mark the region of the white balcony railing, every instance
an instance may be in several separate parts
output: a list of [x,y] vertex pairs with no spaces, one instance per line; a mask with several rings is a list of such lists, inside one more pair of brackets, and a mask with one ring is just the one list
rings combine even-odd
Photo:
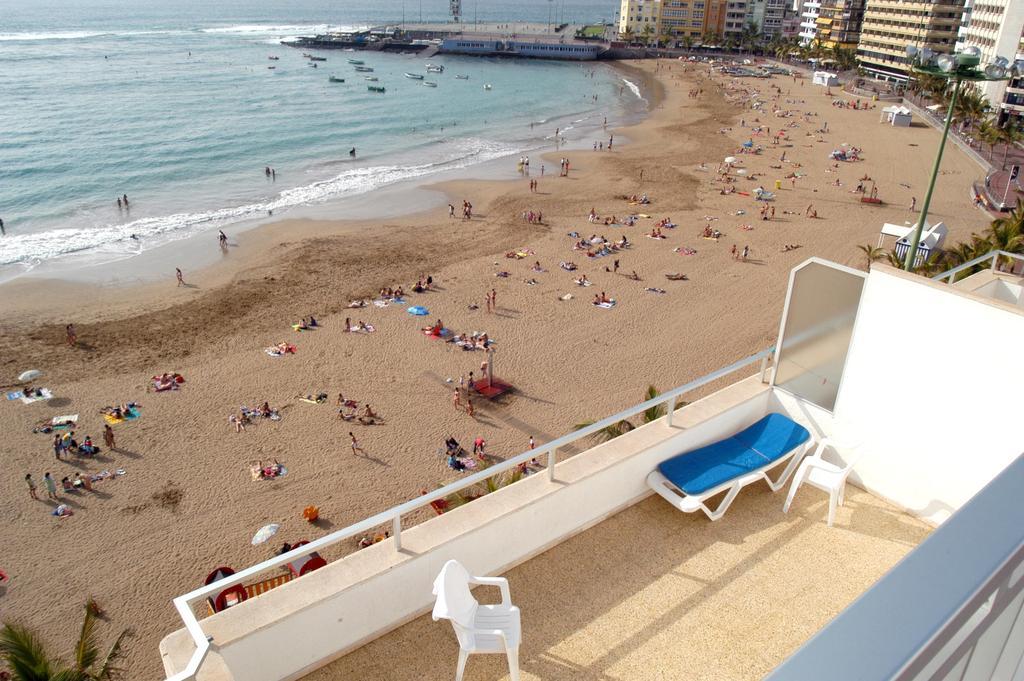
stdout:
[[301,547],[240,571],[228,577],[175,598],[173,602],[195,647],[186,668],[170,677],[167,681],[193,681],[211,649],[211,639],[205,632],[193,609],[194,605],[218,594],[230,587],[252,581],[262,573],[280,568],[311,553],[321,551],[346,540],[372,532],[376,528],[390,524],[392,531],[392,547],[397,553],[402,548],[402,517],[449,496],[536,458],[546,457],[548,480],[554,480],[558,451],[616,424],[653,408],[664,407],[666,425],[671,426],[676,404],[680,397],[717,381],[757,362],[761,363],[760,369],[763,382],[775,350],[771,347],[630,408],[480,471],[306,544]]

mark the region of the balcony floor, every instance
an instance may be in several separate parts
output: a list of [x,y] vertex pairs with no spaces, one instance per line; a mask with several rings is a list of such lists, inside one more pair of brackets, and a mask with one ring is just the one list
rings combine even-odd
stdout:
[[[772,495],[764,484],[745,488],[722,520],[712,523],[703,515],[679,513],[658,497],[649,498],[508,572],[513,600],[521,609],[525,637],[520,653],[523,680],[754,680],[769,672],[927,536],[930,527],[856,487],[848,487],[846,505],[838,511],[835,528],[826,527],[827,495],[810,487],[801,489],[788,516],[781,513],[786,489]],[[385,681],[453,679],[458,647],[449,624],[424,615],[303,678],[307,681],[372,679]],[[508,678],[504,656],[474,654],[467,665],[465,681],[497,681]],[[481,602],[498,595],[478,590]]]

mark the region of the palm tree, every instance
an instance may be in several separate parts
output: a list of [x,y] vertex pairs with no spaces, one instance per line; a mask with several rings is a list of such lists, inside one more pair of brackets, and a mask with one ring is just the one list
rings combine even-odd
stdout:
[[991,161],[994,154],[994,147],[1000,140],[1000,129],[993,119],[982,121],[977,131],[977,137],[981,142],[989,145],[989,160]]
[[646,24],[643,28],[641,33],[645,46],[649,46],[654,30],[650,24]]
[[628,44],[626,45],[631,45],[635,37],[634,31],[629,27],[628,27],[620,34],[622,39]]
[[128,631],[123,629],[101,660],[95,629],[95,609],[85,606],[85,615],[74,652],[75,658],[72,666],[67,666],[49,654],[36,634],[27,628],[7,622],[0,631],[0,657],[10,669],[15,681],[106,681],[116,678],[121,671],[115,664],[122,654],[121,644]]
[[989,106],[986,98],[976,90],[972,88],[966,88],[961,92],[956,104],[954,112],[959,121],[961,132],[968,127],[973,127],[977,122],[982,120]]
[[866,260],[866,270],[870,271],[872,263],[886,257],[886,251],[882,248],[874,247],[869,244],[857,246],[864,253]]
[[[606,442],[622,435],[634,429],[634,427],[632,423],[625,419],[606,427],[594,433],[593,437],[600,442]],[[573,430],[580,430],[593,425],[596,421],[585,421],[575,425]]]
[[1009,118],[1003,125],[998,128],[1000,130],[999,141],[1003,143],[1004,147],[1004,151],[1000,169],[1005,169],[1009,148],[1024,140],[1024,132],[1014,118]]
[[686,35],[682,40],[682,44],[684,48],[687,52],[691,51],[694,44],[694,39],[690,35]]

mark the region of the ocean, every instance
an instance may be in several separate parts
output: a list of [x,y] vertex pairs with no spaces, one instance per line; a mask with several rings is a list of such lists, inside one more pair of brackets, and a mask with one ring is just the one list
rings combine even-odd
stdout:
[[[637,87],[608,65],[440,56],[430,59],[447,67],[443,74],[426,74],[424,61],[414,56],[323,51],[317,67],[281,40],[331,30],[402,21],[445,21],[449,0],[352,0],[348,2],[249,0],[139,2],[135,0],[5,0],[0,19],[0,192],[0,216],[8,233],[0,241],[0,279],[10,279],[46,264],[59,269],[124,258],[211,230],[236,226],[273,214],[276,219],[304,207],[364,195],[372,190],[547,147],[557,126],[572,140],[636,115],[644,107]],[[597,21],[612,18],[617,2],[573,0],[463,0],[463,14],[469,21]],[[438,83],[437,89],[403,77],[404,72],[422,73]],[[377,77],[386,94],[369,93],[365,76]],[[373,74],[356,73],[348,58],[363,59]],[[118,209],[116,197],[128,194],[129,210]],[[276,170],[276,180],[264,176],[268,165]],[[328,82],[332,74],[346,83]]]

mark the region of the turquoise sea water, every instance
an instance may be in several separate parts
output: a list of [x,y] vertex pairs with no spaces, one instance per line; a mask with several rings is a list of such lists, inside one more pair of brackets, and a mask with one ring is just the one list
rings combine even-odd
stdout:
[[[447,67],[444,74],[426,74],[424,62],[412,56],[322,51],[327,60],[312,69],[300,50],[279,45],[282,39],[337,28],[401,21],[403,9],[408,19],[444,20],[448,0],[355,0],[350,2],[249,0],[141,2],[130,0],[4,0],[0,20],[0,208],[8,234],[0,240],[0,276],[8,277],[57,258],[72,265],[76,256],[118,258],[200,232],[303,206],[361,194],[379,187],[538,148],[559,126],[572,139],[637,111],[642,103],[620,74],[606,65],[446,57],[430,59]],[[547,21],[549,15],[576,21],[610,18],[615,2],[463,0],[464,13],[484,21]],[[364,58],[388,93],[368,93],[365,74],[355,73],[347,58]],[[425,74],[437,89],[403,77],[406,71]],[[119,211],[115,198],[128,193],[131,211]],[[276,182],[264,177],[264,166],[276,168]],[[345,78],[345,84],[329,83],[330,74]]]

